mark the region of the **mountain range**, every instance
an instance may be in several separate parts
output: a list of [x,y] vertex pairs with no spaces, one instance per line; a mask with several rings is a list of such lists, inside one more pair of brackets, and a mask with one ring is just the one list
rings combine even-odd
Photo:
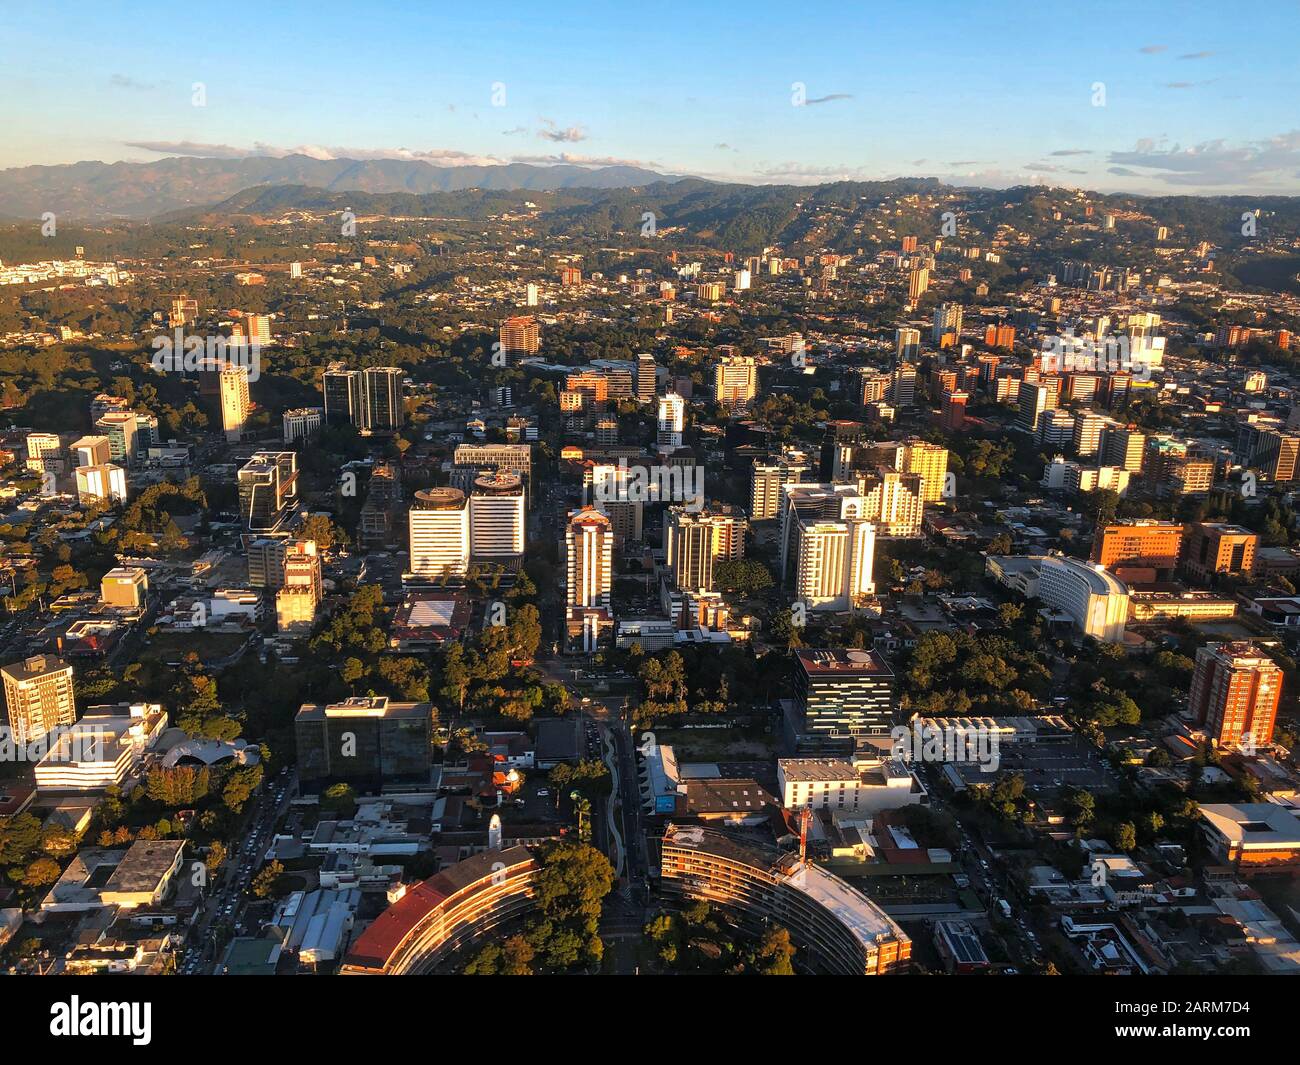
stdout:
[[553,191],[563,189],[612,189],[675,181],[681,178],[623,165],[594,168],[568,164],[542,166],[520,163],[491,166],[438,167],[421,160],[385,159],[319,159],[299,154],[280,157],[256,156],[237,159],[170,157],[147,163],[85,161],[57,166],[30,166],[0,170],[0,219],[38,219],[46,212],[75,221],[146,220],[184,209],[215,204],[253,186],[307,186],[334,192],[399,193],[423,194],[474,189],[521,191]]

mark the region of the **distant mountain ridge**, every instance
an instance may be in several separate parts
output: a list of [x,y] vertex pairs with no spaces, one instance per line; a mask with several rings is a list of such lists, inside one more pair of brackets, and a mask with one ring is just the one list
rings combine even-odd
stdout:
[[0,217],[37,218],[49,210],[61,218],[83,221],[144,220],[189,208],[213,205],[253,186],[302,185],[337,192],[426,194],[472,189],[523,191],[553,191],[561,189],[612,189],[675,181],[681,178],[631,166],[587,167],[569,164],[542,166],[518,163],[493,166],[437,166],[421,160],[383,159],[317,159],[303,154],[280,157],[257,156],[238,159],[171,157],[147,163],[87,161],[55,166],[32,166],[0,170]]

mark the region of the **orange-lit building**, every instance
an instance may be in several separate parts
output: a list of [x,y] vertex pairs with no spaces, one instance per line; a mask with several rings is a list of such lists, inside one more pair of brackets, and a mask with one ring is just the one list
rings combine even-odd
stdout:
[[1170,576],[1178,566],[1185,530],[1182,523],[1138,520],[1099,527],[1095,537],[1091,559],[1105,567],[1125,582],[1148,583]]
[[1196,579],[1207,582],[1217,575],[1249,577],[1253,574],[1258,537],[1255,533],[1241,526],[1222,523],[1200,523],[1191,526],[1187,535],[1183,563],[1188,574]]
[[1239,876],[1248,877],[1261,874],[1296,876],[1300,871],[1300,822],[1286,806],[1272,803],[1246,803],[1242,804],[1205,804],[1200,806],[1201,828],[1209,853],[1218,864],[1229,867]]
[[940,425],[946,431],[955,433],[963,429],[966,417],[966,408],[969,398],[968,392],[955,390],[945,394],[943,408],[940,419]]
[[1254,645],[1243,640],[1229,643],[1212,643],[1198,649],[1189,700],[1189,710],[1215,743],[1224,746],[1242,746],[1244,736],[1257,748],[1271,742],[1281,695],[1282,670]]
[[505,319],[501,324],[499,331],[499,339],[502,351],[512,354],[536,354],[540,347],[540,328],[534,316],[516,316]]
[[986,328],[984,341],[985,346],[995,348],[1001,347],[1008,348],[1012,347],[1015,337],[1015,329],[1011,324],[999,323],[995,325],[991,324]]

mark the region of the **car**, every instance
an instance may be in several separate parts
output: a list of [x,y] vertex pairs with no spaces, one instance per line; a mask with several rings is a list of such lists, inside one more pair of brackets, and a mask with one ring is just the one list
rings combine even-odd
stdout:
[[543,798],[549,797],[550,794],[549,789],[541,788],[536,793],[538,797]]

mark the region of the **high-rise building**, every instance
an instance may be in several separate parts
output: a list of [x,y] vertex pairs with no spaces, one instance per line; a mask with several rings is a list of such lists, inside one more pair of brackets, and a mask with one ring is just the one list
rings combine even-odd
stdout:
[[911,438],[898,444],[895,453],[895,468],[902,473],[919,475],[922,481],[921,495],[924,502],[936,502],[942,499],[947,476],[949,453],[947,448],[916,438]]
[[660,397],[658,405],[657,432],[657,441],[660,447],[677,448],[682,446],[685,421],[685,412],[686,406],[684,398],[676,393],[671,392]]
[[359,425],[363,417],[362,383],[360,371],[345,368],[340,364],[335,364],[324,372],[322,378],[324,421],[330,425],[350,424]]
[[249,408],[249,375],[246,367],[226,366],[219,371],[219,401],[221,416],[221,426],[228,442],[236,442],[240,440],[248,418]]
[[988,324],[985,331],[984,342],[986,347],[995,348],[1010,348],[1014,345],[1015,333],[1015,327],[1007,323]]
[[918,377],[915,366],[908,363],[902,363],[893,371],[889,396],[890,403],[898,409],[915,406]]
[[743,517],[726,509],[692,511],[684,507],[670,507],[664,525],[664,542],[666,563],[676,588],[685,592],[705,593],[715,591],[714,564],[718,561],[738,560],[743,556],[745,531],[748,524]]
[[297,453],[290,451],[273,452],[260,451],[253,454],[248,461],[238,472],[238,486],[241,515],[250,532],[273,532],[280,528],[297,503],[298,497],[297,473]]
[[798,543],[801,523],[806,525],[821,521],[843,521],[863,518],[864,502],[856,485],[837,483],[794,483],[783,487],[780,511],[780,560],[779,583],[784,584],[789,580],[792,560],[798,557]]
[[751,475],[750,520],[755,521],[772,520],[781,517],[782,491],[787,485],[799,483],[807,475],[811,473],[811,459],[802,452],[789,452],[773,460],[754,460]]
[[1106,426],[1101,431],[1099,439],[1099,456],[1103,465],[1115,466],[1127,470],[1133,474],[1142,472],[1144,454],[1146,447],[1146,435],[1132,428],[1117,426]]
[[133,466],[138,449],[138,417],[133,411],[110,411],[104,413],[95,423],[95,427],[108,438],[110,445],[109,461],[127,467]]
[[27,469],[37,473],[48,472],[61,473],[64,469],[62,450],[62,442],[58,434],[41,432],[27,434],[25,441],[27,455],[26,462]]
[[752,401],[757,391],[757,366],[752,356],[730,356],[722,359],[714,366],[714,390],[716,402],[727,407],[747,407]]
[[644,505],[639,493],[630,491],[634,468],[626,465],[616,465],[609,463],[593,463],[590,468],[590,480],[591,498],[595,500],[596,508],[610,519],[616,546],[629,541],[641,541],[643,533],[643,515]]
[[895,723],[893,670],[876,650],[798,649],[795,654],[795,712],[791,721],[795,754],[837,749],[855,750],[870,735],[887,734]]
[[1189,709],[1195,721],[1203,727],[1213,742],[1222,746],[1261,747],[1271,743],[1282,689],[1282,670],[1254,645],[1245,641],[1226,643],[1210,643],[1198,649],[1189,698]]
[[1254,532],[1241,526],[1223,523],[1198,523],[1189,527],[1183,559],[1184,566],[1190,576],[1207,584],[1217,575],[1248,578],[1253,575],[1258,537]]
[[945,302],[936,306],[933,317],[932,338],[934,345],[941,348],[955,344],[960,335],[963,321],[963,309],[960,304]]
[[401,429],[405,422],[405,410],[403,398],[403,371],[397,367],[380,367],[366,367],[362,372],[362,390],[365,412],[365,422],[360,428],[376,433],[391,433]]
[[929,288],[929,269],[924,267],[913,268],[909,276],[908,303],[916,304]]
[[464,492],[455,488],[439,487],[416,492],[408,514],[410,571],[416,576],[428,579],[465,575],[470,558],[470,521],[468,499]]
[[172,329],[192,324],[197,320],[198,314],[197,301],[185,295],[172,297],[168,322]]
[[329,780],[348,781],[363,789],[376,789],[388,782],[428,785],[433,756],[433,711],[431,703],[394,702],[383,696],[353,697],[338,703],[324,705],[306,704],[299,709],[294,721],[299,773],[303,780],[314,783]]
[[1102,526],[1096,531],[1091,558],[1124,581],[1132,583],[1151,583],[1171,577],[1179,563],[1185,531],[1182,523],[1153,520],[1136,520]]
[[1127,585],[1098,564],[1092,564],[1054,553],[1043,558],[1039,568],[1038,597],[1047,605],[1069,615],[1077,632],[1105,643],[1122,643],[1129,611],[1129,591]]
[[613,626],[609,611],[612,581],[613,532],[609,518],[591,506],[570,513],[566,527],[566,629],[569,640],[588,652],[595,651],[602,630]]
[[499,327],[499,341],[501,349],[507,355],[513,354],[530,355],[536,354],[540,348],[540,329],[535,317],[531,316],[516,316],[505,319]]
[[960,433],[966,424],[966,409],[969,399],[969,394],[961,389],[945,393],[943,400],[943,406],[940,418],[940,426],[945,432]]
[[501,563],[521,558],[525,549],[526,517],[525,496],[521,476],[509,471],[485,472],[475,479],[469,501],[470,554],[472,560]]
[[859,400],[863,405],[884,401],[889,397],[893,383],[893,375],[868,369],[862,371],[860,376],[861,390]]
[[531,506],[531,470],[532,446],[527,443],[495,443],[491,444],[458,444],[453,453],[453,467],[451,473],[451,484],[468,494],[473,490],[474,482],[483,471],[506,471],[518,474],[523,484],[526,498]]
[[323,598],[323,587],[320,558],[314,540],[294,541],[286,545],[283,583],[276,595],[277,630],[283,633],[309,633],[314,625],[317,609]]
[[900,362],[915,360],[920,354],[920,329],[909,327],[898,327],[895,331],[895,357]]
[[1102,432],[1110,422],[1107,418],[1089,411],[1080,410],[1076,414],[1071,445],[1075,453],[1082,458],[1094,457],[1100,453]]
[[10,738],[15,746],[26,746],[43,739],[54,729],[74,725],[76,716],[72,666],[53,655],[37,655],[0,669],[5,693]]
[[921,476],[881,466],[858,475],[858,490],[862,498],[862,518],[875,523],[881,536],[905,538],[921,536],[924,511],[923,483]]
[[799,523],[794,583],[795,598],[811,611],[845,611],[875,593],[874,576],[875,526],[870,522],[855,517],[839,521],[817,520]]
[[322,408],[297,408],[283,412],[282,421],[283,442],[289,444],[302,440],[308,440],[317,433],[323,424],[324,413]]
[[657,365],[653,355],[646,353],[641,353],[636,356],[635,375],[635,397],[638,403],[650,403],[654,398],[657,387]]
[[76,467],[95,466],[106,464],[111,461],[112,445],[111,441],[107,436],[99,435],[89,435],[78,438],[70,445],[69,451],[74,460]]
[[1037,434],[1040,420],[1046,411],[1056,409],[1058,401],[1058,393],[1045,382],[1022,381],[1019,386],[1017,428],[1031,434]]
[[362,370],[352,370],[335,363],[322,375],[322,389],[324,405],[324,420],[328,425],[351,424],[364,433],[393,433],[405,424],[405,410],[403,398],[403,371],[397,367],[368,367]]
[[273,343],[270,326],[271,321],[269,316],[260,314],[245,314],[242,323],[242,333],[247,339],[249,343],[255,345],[259,348],[269,346]]

